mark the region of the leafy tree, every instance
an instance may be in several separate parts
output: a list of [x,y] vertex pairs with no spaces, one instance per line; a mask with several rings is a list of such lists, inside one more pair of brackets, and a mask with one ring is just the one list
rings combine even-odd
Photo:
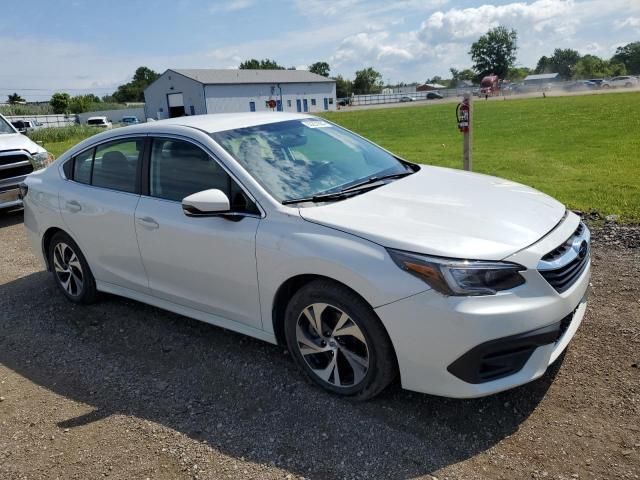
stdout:
[[452,77],[450,82],[452,87],[455,87],[459,82],[464,81],[474,81],[476,75],[474,71],[470,69],[458,70],[454,68],[450,68],[450,72]]
[[517,33],[514,29],[510,30],[503,26],[498,26],[490,30],[473,43],[469,52],[474,63],[473,67],[479,78],[494,73],[501,78],[505,78],[509,69],[515,64],[517,47]]
[[515,68],[510,68],[507,74],[507,78],[512,81],[521,81],[527,76],[532,73],[531,69],[526,67],[513,67]]
[[609,75],[612,76],[626,75],[628,73],[626,67],[624,63],[619,63],[613,59],[608,62],[609,66]]
[[353,85],[352,81],[344,78],[340,75],[336,76],[338,77],[333,77],[336,82],[336,98],[343,98],[350,97],[352,93],[353,89]]
[[100,99],[105,103],[117,103],[117,101],[113,95],[105,95]]
[[621,47],[618,47],[615,54],[611,59],[612,62],[618,64],[623,64],[625,67],[627,72],[631,74],[640,74],[640,41],[637,42],[633,42]]
[[256,59],[250,59],[243,62],[239,65],[239,69],[251,69],[274,70],[283,70],[286,68],[279,65],[275,60],[267,59],[258,60]]
[[158,73],[146,67],[142,66],[136,69],[132,81],[119,86],[113,94],[113,98],[120,103],[131,102],[140,102],[144,101],[144,90],[159,77]]
[[326,77],[329,77],[330,69],[330,65],[326,62],[316,62],[309,66],[309,71],[316,74]]
[[62,93],[58,92],[53,94],[49,102],[52,108],[54,113],[59,114],[67,113],[69,111],[70,101],[71,99],[69,93]]
[[538,61],[538,62],[534,71],[535,74],[551,73],[552,68],[553,68],[551,64],[550,58],[546,56],[542,56]]
[[574,71],[576,65],[581,58],[578,51],[571,49],[555,49],[553,55],[550,59],[551,65],[555,73],[559,73],[561,77],[567,79],[572,78]]
[[425,83],[430,84],[435,84],[433,83],[442,84],[443,82],[447,82],[440,76],[436,75],[435,77],[429,78],[426,79]]
[[573,69],[573,78],[583,79],[606,77],[611,75],[611,66],[609,62],[593,55],[588,54],[580,58]]
[[13,93],[13,94],[8,95],[8,103],[12,105],[13,105],[26,102],[25,101],[23,97],[22,97],[17,93]]
[[362,70],[356,71],[353,83],[353,93],[358,94],[380,93],[382,86],[382,75],[371,67],[369,67]]
[[95,95],[91,94],[86,95],[81,95],[75,96],[70,99],[69,105],[69,109],[71,113],[77,114],[89,111],[91,111],[92,104],[94,103],[94,99]]

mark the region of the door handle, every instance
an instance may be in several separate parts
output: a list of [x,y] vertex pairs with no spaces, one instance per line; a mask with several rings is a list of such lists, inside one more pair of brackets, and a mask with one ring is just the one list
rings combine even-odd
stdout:
[[75,213],[79,212],[82,208],[82,206],[78,202],[74,200],[71,200],[66,202],[65,206],[67,210],[73,213]]
[[153,218],[149,217],[143,217],[137,219],[138,224],[145,228],[149,230],[154,230],[159,228],[159,225]]

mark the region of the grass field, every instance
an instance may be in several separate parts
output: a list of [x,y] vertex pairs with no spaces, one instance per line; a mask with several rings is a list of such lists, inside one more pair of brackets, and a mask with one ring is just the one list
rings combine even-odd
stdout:
[[[506,178],[535,187],[555,197],[573,209],[620,215],[621,220],[640,223],[640,92],[614,95],[592,95],[485,102],[481,100],[474,103],[473,170]],[[358,133],[411,161],[457,168],[462,168],[462,136],[456,129],[454,103],[419,107],[329,113],[325,117]]]
[[[620,93],[613,95],[593,95],[484,102],[475,101],[473,166],[475,171],[511,179],[537,188],[555,197],[573,209],[619,215],[621,221],[640,223],[640,93]],[[462,136],[457,130],[454,116],[455,104],[431,104],[424,107],[401,108],[329,113],[325,117],[370,139],[403,157],[414,162],[460,168],[462,163]],[[84,138],[87,133],[80,133],[60,142],[45,142],[45,147],[57,156]]]

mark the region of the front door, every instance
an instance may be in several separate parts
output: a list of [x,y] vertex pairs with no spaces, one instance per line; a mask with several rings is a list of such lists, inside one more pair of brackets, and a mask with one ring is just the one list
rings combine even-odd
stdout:
[[[166,300],[261,329],[255,254],[255,236],[260,219],[257,210],[235,182],[218,163],[199,147],[186,141],[169,138],[155,138],[151,146],[148,195],[142,195],[135,213],[135,225],[144,266],[147,273],[152,294]],[[191,217],[184,215],[180,201],[188,195],[207,189],[220,189],[228,195],[233,210],[246,210],[250,213],[237,222],[220,217]]]
[[297,112],[301,112],[302,111],[301,106],[301,101],[302,100],[298,99],[297,98],[296,103]]
[[304,112],[308,112],[308,101],[307,99],[303,99],[303,110]]
[[140,257],[134,225],[134,212],[140,198],[138,190],[138,169],[145,139],[131,138],[107,143],[78,154],[73,161],[74,167],[69,180],[59,193],[59,200],[63,220],[72,236],[89,261],[92,272],[97,281],[145,292],[149,291],[147,279]]

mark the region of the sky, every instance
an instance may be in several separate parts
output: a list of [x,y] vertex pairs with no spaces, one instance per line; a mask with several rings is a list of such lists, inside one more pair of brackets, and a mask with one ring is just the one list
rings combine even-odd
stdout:
[[370,66],[382,73],[384,82],[421,82],[436,75],[448,77],[450,67],[461,69],[471,67],[470,44],[490,28],[502,24],[518,31],[518,66],[534,67],[540,56],[552,54],[554,48],[570,48],[608,58],[617,47],[640,39],[640,0],[538,0],[478,2],[462,0],[109,0],[30,0],[26,2],[6,2],[0,9],[0,100],[15,91],[29,100],[46,100],[56,91],[105,95],[130,79],[136,67],[144,65],[161,72],[169,68],[237,68],[240,62],[249,58],[270,58],[287,67],[305,68],[316,60],[330,63],[331,74],[353,78],[355,70]]

